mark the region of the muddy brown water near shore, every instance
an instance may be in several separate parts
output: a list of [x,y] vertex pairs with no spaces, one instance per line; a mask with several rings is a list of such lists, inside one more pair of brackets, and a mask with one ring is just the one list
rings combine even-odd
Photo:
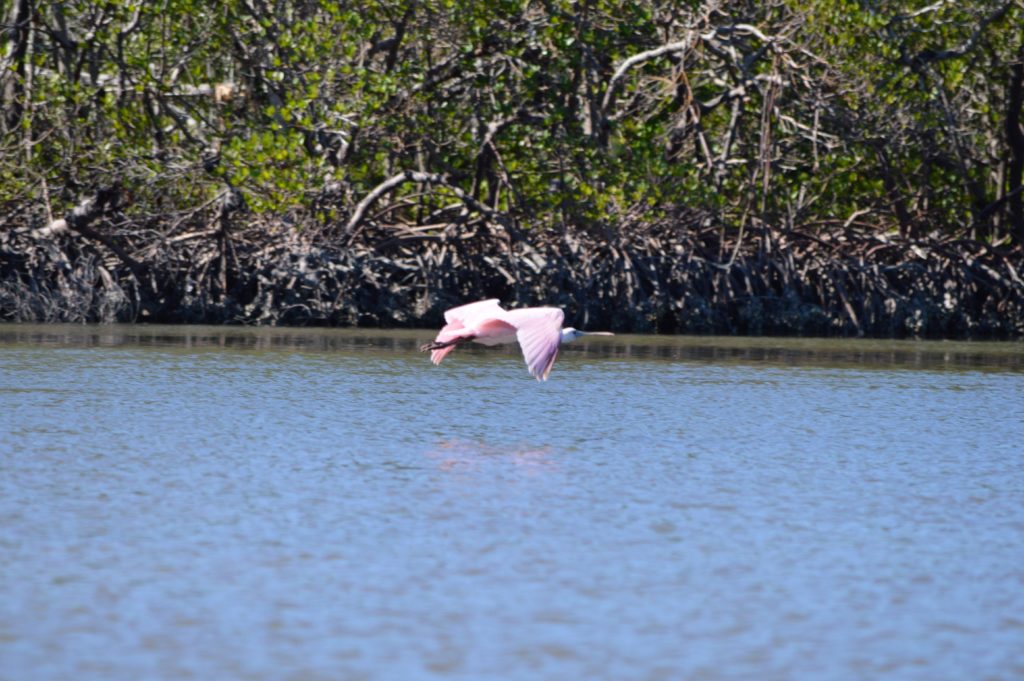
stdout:
[[[562,346],[562,357],[582,353],[599,356],[674,361],[752,364],[771,366],[803,366],[896,367],[939,370],[973,368],[982,371],[1024,371],[1024,342],[925,341],[882,339],[851,339],[709,336],[669,336],[619,334],[595,344]],[[364,329],[341,329],[133,324],[73,325],[59,324],[0,324],[0,342],[43,346],[106,347],[129,346],[133,347],[254,350],[286,350],[330,352],[386,350],[404,354],[420,355],[419,346],[436,336],[436,329],[383,330]],[[460,349],[460,354],[518,356],[517,347],[482,348],[469,345]]]
[[433,332],[154,326],[0,325],[0,676],[37,679],[240,678],[566,679],[1015,678],[1022,673],[1024,590],[1020,396],[1024,393],[1024,346],[1019,344],[618,336],[565,347],[547,384],[534,382],[513,350],[461,348],[437,368],[415,347]]

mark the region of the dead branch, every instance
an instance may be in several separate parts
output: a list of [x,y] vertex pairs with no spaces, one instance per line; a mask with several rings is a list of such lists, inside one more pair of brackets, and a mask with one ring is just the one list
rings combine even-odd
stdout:
[[356,206],[344,230],[351,237],[370,206],[382,196],[408,182],[425,183],[444,186],[465,204],[467,208],[493,218],[499,217],[500,213],[479,202],[447,179],[444,175],[407,170],[397,174],[379,184],[364,197]]
[[92,223],[109,213],[119,209],[123,194],[122,188],[116,184],[99,190],[94,196],[86,198],[66,214],[64,218],[56,221],[43,230],[48,234],[61,233],[65,228],[80,234],[88,239],[101,243],[111,251],[141,280],[147,269],[145,265],[131,256],[111,238],[92,228]]

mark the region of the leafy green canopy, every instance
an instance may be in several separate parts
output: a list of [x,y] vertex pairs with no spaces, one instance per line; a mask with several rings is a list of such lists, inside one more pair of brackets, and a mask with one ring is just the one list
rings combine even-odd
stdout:
[[61,211],[98,183],[117,179],[132,188],[137,212],[159,215],[194,209],[234,186],[256,213],[302,216],[301,224],[340,226],[362,198],[394,174],[412,169],[445,181],[403,183],[387,193],[365,219],[430,224],[445,219],[462,194],[528,225],[615,225],[628,215],[655,216],[680,206],[704,209],[729,228],[755,221],[774,227],[813,229],[845,224],[912,233],[943,229],[997,238],[1024,227],[1013,223],[1014,164],[1024,163],[1024,149],[1013,148],[1013,68],[1022,58],[1024,14],[1020,2],[935,3],[799,0],[753,3],[461,0],[425,3],[397,0],[345,3],[310,0],[33,1],[14,0],[6,10],[0,95],[4,101],[0,201]]

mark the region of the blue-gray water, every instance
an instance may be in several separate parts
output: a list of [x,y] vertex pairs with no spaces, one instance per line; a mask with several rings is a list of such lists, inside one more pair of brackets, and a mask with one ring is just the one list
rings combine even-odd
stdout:
[[1024,345],[617,337],[565,348],[547,384],[533,382],[515,351],[459,349],[436,368],[414,348],[432,334],[191,328],[0,326],[0,679],[467,679],[554,680],[817,679],[1024,679]]

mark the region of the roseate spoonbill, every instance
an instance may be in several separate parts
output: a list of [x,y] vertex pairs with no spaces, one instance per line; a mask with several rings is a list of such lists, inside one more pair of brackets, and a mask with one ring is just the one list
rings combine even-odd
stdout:
[[445,312],[445,324],[434,341],[423,345],[420,350],[431,351],[431,360],[436,365],[459,344],[471,341],[490,346],[519,341],[529,372],[539,381],[547,380],[561,343],[568,342],[585,335],[614,335],[608,332],[586,332],[570,327],[562,328],[564,314],[561,309],[548,307],[527,308],[504,310],[497,299],[489,299],[451,308]]

